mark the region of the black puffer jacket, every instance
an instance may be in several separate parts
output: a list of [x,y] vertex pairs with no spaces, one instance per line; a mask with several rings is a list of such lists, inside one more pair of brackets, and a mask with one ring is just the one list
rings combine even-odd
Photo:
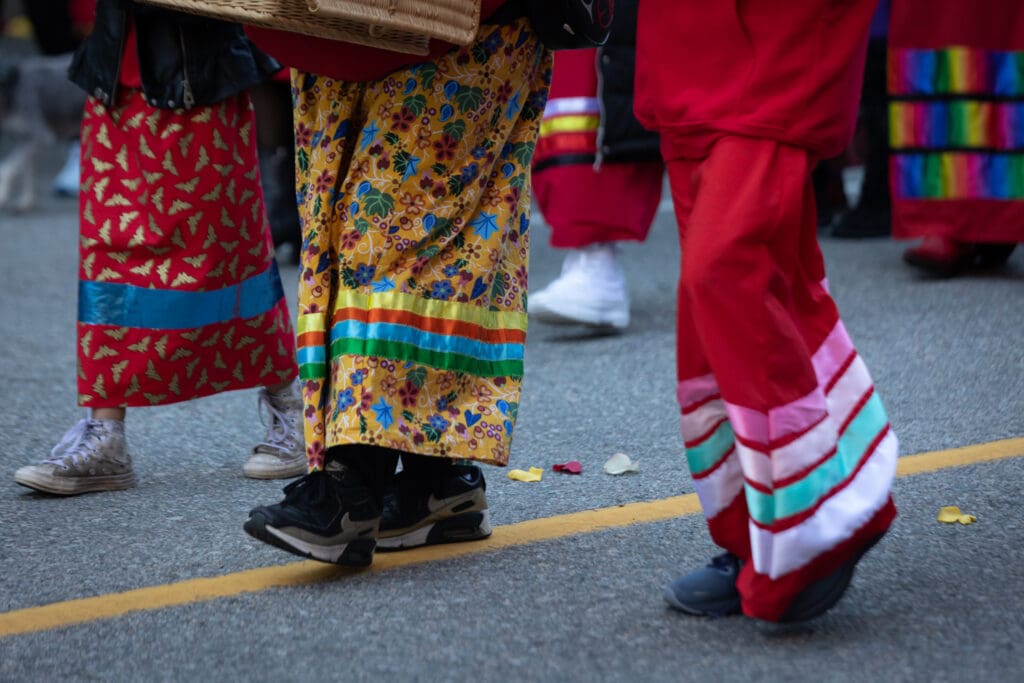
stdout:
[[138,57],[143,93],[151,106],[172,109],[214,104],[253,86],[277,72],[281,67],[276,61],[256,48],[238,25],[150,7],[125,0],[98,0],[94,30],[76,52],[69,73],[70,79],[91,95],[109,105],[115,100],[129,16],[134,23],[137,36]]
[[599,93],[602,108],[601,123],[598,139],[598,162],[644,161],[660,159],[659,139],[657,134],[643,128],[633,115],[633,100],[638,0],[616,0],[610,40],[598,51]]

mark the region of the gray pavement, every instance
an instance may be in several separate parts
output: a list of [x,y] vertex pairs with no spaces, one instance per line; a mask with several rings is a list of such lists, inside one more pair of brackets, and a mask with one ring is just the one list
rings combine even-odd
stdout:
[[[901,513],[890,536],[863,562],[849,595],[834,612],[806,626],[784,629],[742,619],[696,620],[664,609],[661,584],[714,552],[698,516],[645,524],[313,584],[140,613],[0,640],[0,681],[99,680],[423,680],[483,681],[878,680],[897,681],[1020,680],[1024,666],[1024,518],[1020,511],[1024,457],[901,478],[895,489]],[[240,527],[250,506],[278,500],[281,483],[245,480],[240,469],[248,450],[262,435],[254,392],[238,392],[179,405],[130,412],[128,428],[140,486],[132,491],[60,499],[35,495],[12,483],[17,466],[42,457],[82,412],[75,406],[76,203],[55,199],[32,215],[0,214],[0,380],[7,396],[0,418],[0,612],[290,562],[296,559],[246,537]],[[512,466],[546,468],[540,484],[515,483],[495,468],[487,471],[493,521],[498,525],[691,492],[682,461],[674,393],[674,294],[679,261],[672,217],[662,212],[647,243],[624,249],[633,303],[633,324],[624,336],[593,336],[580,329],[531,324],[523,395]],[[943,281],[923,279],[900,262],[901,245],[886,240],[824,241],[831,286],[853,338],[870,366],[906,455],[1024,436],[1024,252],[1018,251],[1004,271]],[[541,286],[557,274],[563,256],[545,245],[545,227],[534,224],[531,281]],[[638,475],[611,478],[599,472],[601,464],[615,451],[626,451],[642,464]],[[977,525],[938,525],[937,509],[952,503],[978,516]],[[555,475],[549,466],[574,458],[584,463],[582,477]],[[286,290],[293,296],[296,269],[285,267]]]

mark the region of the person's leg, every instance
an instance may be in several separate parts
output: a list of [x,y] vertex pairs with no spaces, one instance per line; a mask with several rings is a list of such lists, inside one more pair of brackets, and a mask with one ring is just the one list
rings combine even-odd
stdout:
[[[745,614],[770,620],[807,617],[837,601],[860,554],[887,528],[895,512],[888,494],[894,472],[897,445],[863,362],[853,348],[824,285],[824,270],[816,240],[816,215],[810,178],[812,160],[806,151],[764,140],[727,138],[717,143],[700,169],[696,198],[683,243],[682,289],[695,323],[692,331],[706,356],[715,388],[707,396],[720,395],[728,419],[684,428],[691,467],[697,480],[738,464],[730,476],[722,475],[721,504],[743,487],[747,516],[722,517],[718,509],[707,511],[714,540],[737,556],[742,565],[737,582]],[[810,604],[799,599],[813,592],[821,579],[837,590]]]

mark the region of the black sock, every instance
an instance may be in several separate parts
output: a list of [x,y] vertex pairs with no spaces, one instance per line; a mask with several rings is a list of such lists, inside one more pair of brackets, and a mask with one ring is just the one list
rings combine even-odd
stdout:
[[449,470],[457,461],[446,457],[428,456],[402,452],[401,457],[403,469],[411,479],[422,481],[429,481],[442,478],[447,475]]
[[368,488],[380,504],[384,494],[393,482],[399,455],[398,451],[388,448],[358,444],[332,447],[327,452],[327,460],[338,462],[353,473]]

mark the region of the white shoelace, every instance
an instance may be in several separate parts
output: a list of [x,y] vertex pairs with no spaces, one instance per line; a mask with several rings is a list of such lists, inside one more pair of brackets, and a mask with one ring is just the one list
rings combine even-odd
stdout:
[[95,445],[89,438],[93,433],[90,419],[86,418],[81,420],[63,436],[61,440],[51,451],[50,457],[44,460],[43,463],[67,466],[68,462],[76,466],[85,459],[85,455],[92,454],[95,450]]
[[[258,446],[264,446],[274,449],[288,451],[297,440],[297,431],[287,412],[280,410],[274,405],[269,392],[261,391],[258,396],[258,411],[261,422],[268,429],[264,439]],[[264,412],[264,407],[269,413],[269,426],[267,421],[267,417]]]

